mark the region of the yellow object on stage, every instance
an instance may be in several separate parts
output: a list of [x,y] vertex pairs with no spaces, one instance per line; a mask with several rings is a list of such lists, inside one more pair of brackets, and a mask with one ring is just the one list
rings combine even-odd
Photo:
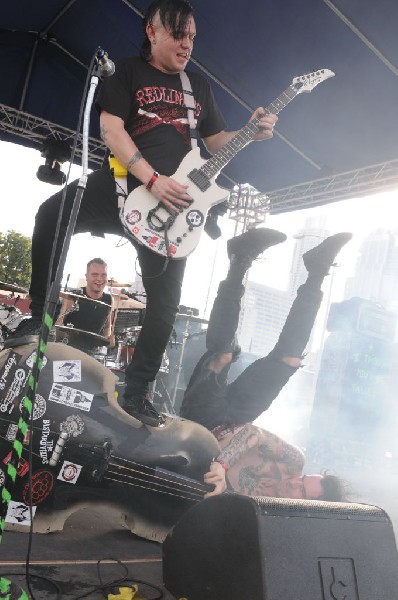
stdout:
[[113,171],[114,177],[126,177],[128,172],[125,166],[116,158],[112,156],[110,157],[109,158],[109,163],[110,167]]

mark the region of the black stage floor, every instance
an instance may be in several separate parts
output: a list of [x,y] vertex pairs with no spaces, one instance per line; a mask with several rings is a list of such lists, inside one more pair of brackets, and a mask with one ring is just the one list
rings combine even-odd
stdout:
[[[121,561],[128,571],[129,582],[140,580],[156,586],[157,590],[138,582],[138,594],[140,598],[173,600],[175,597],[166,590],[162,582],[162,545],[134,536],[121,521],[119,513],[108,509],[94,508],[81,510],[69,517],[63,531],[46,534],[33,534],[30,558],[31,587],[35,600],[74,600],[83,596],[92,600],[108,598],[101,590],[93,591],[100,583],[96,564],[100,561],[100,576],[103,582],[112,582],[126,575],[123,567],[114,562],[115,559]],[[25,578],[25,567],[29,534],[5,530],[0,549],[0,575],[6,577],[28,594]],[[118,585],[112,593],[117,593]],[[55,586],[45,580],[50,580]]]

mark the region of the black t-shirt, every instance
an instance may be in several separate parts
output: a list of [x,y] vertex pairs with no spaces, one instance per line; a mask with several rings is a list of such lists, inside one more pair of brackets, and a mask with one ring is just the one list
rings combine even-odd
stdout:
[[[119,117],[124,121],[126,130],[132,138],[144,157],[154,169],[162,174],[170,176],[174,174],[181,161],[191,148],[187,111],[185,107],[180,75],[163,73],[138,57],[132,57],[118,60],[114,75],[104,80],[96,102],[97,111],[104,110]],[[214,135],[225,129],[225,122],[216,102],[208,81],[200,74],[188,71],[196,106],[195,115],[197,131],[202,138]],[[131,185],[139,185],[136,180]]]
[[73,311],[64,317],[64,325],[72,325],[76,328],[85,331],[103,335],[104,327],[108,317],[112,303],[112,298],[110,294],[104,293],[98,300],[106,305],[100,304],[87,298],[85,286],[83,290],[82,300],[78,302],[78,310]]

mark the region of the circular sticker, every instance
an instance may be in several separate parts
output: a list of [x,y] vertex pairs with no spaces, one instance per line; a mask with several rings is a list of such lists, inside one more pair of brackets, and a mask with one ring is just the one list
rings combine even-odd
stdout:
[[78,468],[73,464],[69,463],[64,466],[64,467],[62,471],[62,476],[65,481],[72,481],[77,476],[78,472]]
[[60,431],[66,433],[70,436],[75,437],[82,434],[84,430],[84,422],[82,418],[78,414],[74,414],[67,417],[66,420],[60,423]]
[[133,225],[140,221],[142,217],[141,218],[141,213],[137,210],[133,210],[128,213],[125,216],[126,221],[131,225]]
[[[45,414],[46,410],[46,401],[41,395],[37,394],[35,396],[35,400],[33,406],[33,413],[32,417],[34,421],[35,420],[39,419]],[[22,401],[19,406],[20,406],[20,410],[22,411]]]
[[[44,501],[50,494],[53,488],[54,484],[54,476],[52,472],[47,470],[41,470],[32,475],[32,505],[36,505]],[[25,486],[22,494],[24,503],[29,505],[30,501],[29,484],[28,482]]]
[[192,209],[194,210],[189,211],[186,216],[186,220],[188,224],[189,225],[193,227],[197,227],[201,226],[204,221],[204,216],[202,212],[196,209]]

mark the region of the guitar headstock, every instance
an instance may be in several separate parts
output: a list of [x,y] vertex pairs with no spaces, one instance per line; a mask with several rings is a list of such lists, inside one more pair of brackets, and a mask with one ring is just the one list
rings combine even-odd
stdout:
[[292,86],[297,93],[307,92],[311,92],[318,84],[335,75],[335,73],[328,69],[323,69],[293,78]]

